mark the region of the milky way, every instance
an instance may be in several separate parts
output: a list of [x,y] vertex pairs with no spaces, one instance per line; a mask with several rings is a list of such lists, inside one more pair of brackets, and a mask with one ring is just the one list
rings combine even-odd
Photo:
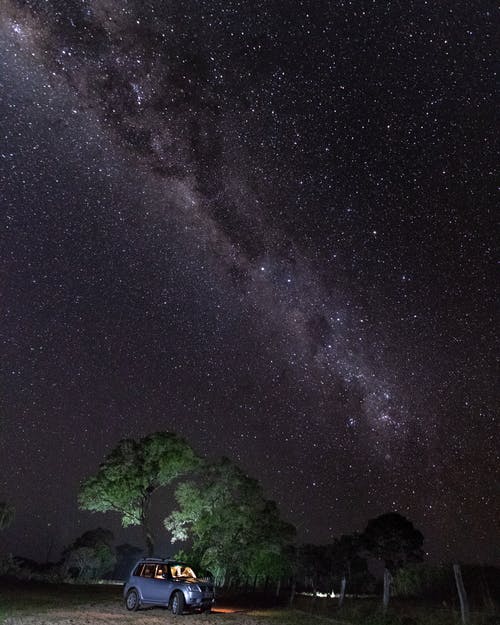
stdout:
[[[73,510],[70,491],[121,437],[169,428],[181,431],[200,448],[230,455],[258,477],[307,539],[319,541],[360,527],[371,516],[396,508],[430,533],[430,551],[441,556],[454,550],[463,525],[471,527],[488,555],[488,524],[494,513],[490,485],[476,486],[496,460],[491,365],[492,293],[488,275],[492,249],[489,227],[491,205],[490,50],[491,15],[480,6],[452,3],[441,8],[343,3],[195,3],[95,1],[65,3],[5,2],[1,8],[6,115],[12,124],[2,148],[9,210],[5,268],[23,279],[6,278],[6,289],[15,302],[4,315],[5,377],[16,375],[30,392],[7,394],[2,411],[9,423],[5,430],[42,464],[45,452],[33,433],[44,422],[60,441],[61,457],[49,453],[50,485],[56,481],[59,463],[85,441],[63,505]],[[44,397],[51,369],[62,399]],[[6,472],[5,491],[22,469]],[[58,503],[52,501],[41,515],[43,524]],[[470,483],[463,492],[454,492],[462,481]]]

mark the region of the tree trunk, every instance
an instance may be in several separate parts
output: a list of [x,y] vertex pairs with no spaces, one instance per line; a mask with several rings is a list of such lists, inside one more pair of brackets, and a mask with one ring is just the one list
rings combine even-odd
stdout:
[[463,625],[467,625],[470,621],[470,615],[468,601],[467,596],[463,582],[460,565],[458,564],[454,564],[453,567],[456,584],[460,602],[461,610],[461,618]]
[[50,562],[50,558],[54,544],[54,539],[52,535],[49,538],[47,548],[46,558],[46,562],[48,563]]
[[490,589],[486,578],[484,573],[484,569],[485,568],[481,567],[481,583],[483,600],[483,604],[485,609],[490,612],[495,612],[495,604],[491,595]]
[[390,594],[390,586],[392,578],[390,571],[386,568],[384,568],[384,575],[383,598],[383,608],[386,612],[389,602]]
[[143,500],[143,506],[141,514],[141,518],[144,538],[146,546],[148,558],[154,556],[154,536],[150,526],[149,511],[151,500],[150,495]]
[[144,540],[146,545],[147,553],[148,557],[154,556],[154,538],[152,533],[150,529],[147,524],[144,524],[143,529]]
[[276,587],[276,591],[275,595],[278,600],[279,598],[281,586],[281,579],[282,578],[278,579]]
[[341,587],[339,599],[339,607],[342,607],[344,600],[345,596],[346,584],[346,578],[345,574],[344,574],[341,581]]
[[291,607],[293,603],[295,597],[296,583],[295,579],[293,579],[292,582],[290,596],[289,602],[289,606]]

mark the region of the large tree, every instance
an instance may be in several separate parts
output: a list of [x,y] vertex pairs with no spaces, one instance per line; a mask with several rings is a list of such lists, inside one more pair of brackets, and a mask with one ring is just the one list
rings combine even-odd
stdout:
[[420,531],[416,529],[410,521],[398,513],[387,513],[370,520],[362,536],[365,547],[369,554],[380,560],[384,563],[384,607],[387,607],[389,600],[389,589],[392,576],[407,563],[420,562],[423,558],[423,536]]
[[10,504],[4,502],[0,502],[0,530],[4,529],[10,526],[14,519],[15,515],[15,511],[14,507]]
[[82,484],[79,496],[79,504],[82,509],[98,512],[114,511],[120,513],[123,527],[136,525],[142,527],[148,554],[153,556],[154,548],[154,538],[150,521],[150,510],[152,494],[159,488],[169,484],[181,476],[191,471],[199,465],[199,459],[186,441],[174,433],[166,432],[157,432],[137,441],[129,439],[122,440],[100,466],[96,475],[89,478]]
[[207,467],[197,479],[181,483],[176,490],[176,499],[180,507],[165,519],[165,527],[172,533],[173,541],[191,539],[194,557],[203,565],[211,569],[219,584],[229,581],[228,577],[236,577],[241,581],[245,579],[278,579],[285,573],[286,546],[293,541],[295,532],[293,527],[281,520],[275,503],[265,499],[257,481],[248,477],[234,464],[226,458]]

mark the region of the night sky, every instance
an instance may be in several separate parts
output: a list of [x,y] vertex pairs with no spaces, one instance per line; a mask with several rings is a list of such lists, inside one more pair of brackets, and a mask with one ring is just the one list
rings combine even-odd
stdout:
[[[0,550],[45,560],[89,527],[109,526],[121,542],[141,543],[138,530],[120,530],[118,516],[79,513],[76,501],[79,483],[93,472],[120,439],[167,429],[182,434],[203,456],[228,456],[260,481],[305,542],[321,543],[365,527],[367,520],[392,509],[410,518],[426,537],[425,549],[433,559],[500,562],[499,543],[497,380],[495,362],[495,228],[494,5],[484,0],[182,0],[1,0],[0,5],[0,344],[0,498],[16,505],[16,523],[0,536]],[[158,524],[169,513],[168,500],[156,503]],[[163,551],[171,552],[165,531],[159,541]]]

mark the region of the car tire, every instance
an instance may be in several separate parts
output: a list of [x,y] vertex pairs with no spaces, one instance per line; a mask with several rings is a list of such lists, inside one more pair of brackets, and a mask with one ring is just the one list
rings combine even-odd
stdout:
[[140,606],[140,602],[138,593],[135,589],[131,589],[127,594],[126,598],[125,603],[127,610],[132,611],[137,611]]
[[176,591],[173,595],[171,602],[172,615],[182,615],[184,610],[184,605],[185,603],[184,596],[181,591]]

